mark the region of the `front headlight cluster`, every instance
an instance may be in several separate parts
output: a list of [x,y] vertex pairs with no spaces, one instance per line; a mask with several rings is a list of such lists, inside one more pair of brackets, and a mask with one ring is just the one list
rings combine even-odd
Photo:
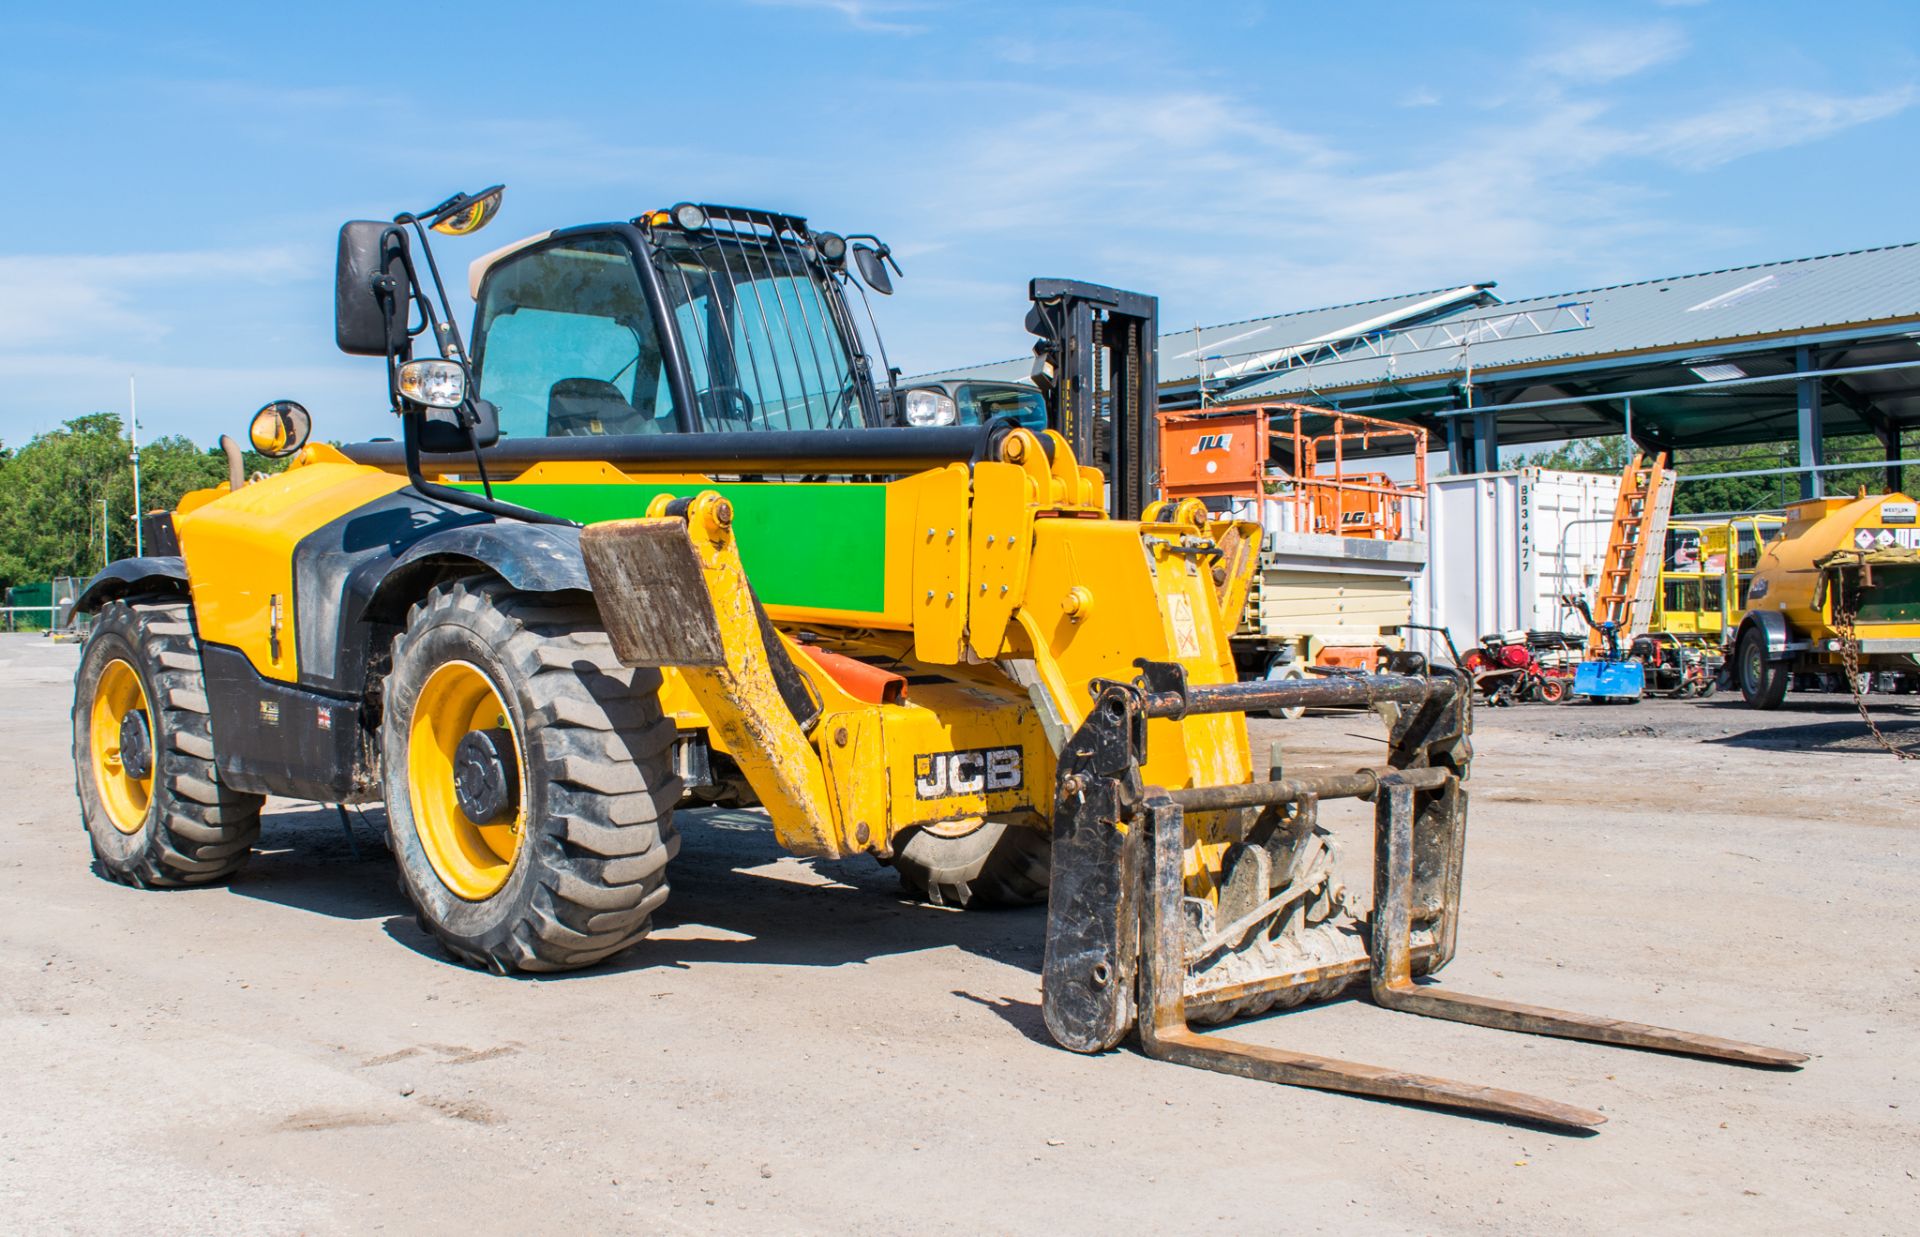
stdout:
[[429,407],[448,409],[458,407],[466,396],[465,370],[458,363],[441,359],[410,361],[400,366],[397,377],[398,390],[406,400]]
[[957,422],[957,408],[953,399],[943,392],[927,389],[917,389],[906,392],[904,398],[904,418],[907,425],[919,427],[952,425]]

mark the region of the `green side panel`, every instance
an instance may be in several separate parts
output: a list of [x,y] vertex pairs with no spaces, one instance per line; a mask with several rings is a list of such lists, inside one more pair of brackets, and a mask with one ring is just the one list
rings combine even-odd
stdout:
[[[877,613],[884,610],[885,591],[887,486],[872,484],[757,484],[697,483],[689,485],[504,483],[493,486],[494,497],[585,524],[644,516],[653,497],[664,493],[684,498],[711,489],[726,497],[734,509],[734,530],[749,580],[762,603]],[[459,483],[458,488],[478,492],[477,483]]]
[[1868,623],[1920,623],[1920,565],[1876,565],[1873,570],[1875,587],[1867,591],[1859,608],[1857,621]]

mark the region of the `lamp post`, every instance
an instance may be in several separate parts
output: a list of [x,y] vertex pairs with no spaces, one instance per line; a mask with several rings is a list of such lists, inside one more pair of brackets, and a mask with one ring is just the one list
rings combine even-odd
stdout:
[[129,412],[132,472],[133,476],[133,516],[137,558],[144,555],[140,467],[136,392],[134,377],[129,375]]

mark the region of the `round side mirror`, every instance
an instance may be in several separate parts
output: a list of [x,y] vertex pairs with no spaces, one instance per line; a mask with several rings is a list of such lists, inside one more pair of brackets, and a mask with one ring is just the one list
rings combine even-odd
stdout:
[[291,400],[279,400],[268,404],[253,415],[249,430],[249,440],[253,450],[271,458],[283,458],[298,452],[308,441],[311,431],[311,416],[303,406]]

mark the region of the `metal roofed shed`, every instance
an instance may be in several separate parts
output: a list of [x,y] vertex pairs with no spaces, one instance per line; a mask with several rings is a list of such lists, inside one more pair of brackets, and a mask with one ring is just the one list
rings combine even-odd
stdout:
[[[1794,443],[1804,492],[1819,493],[1827,437],[1874,434],[1889,465],[1888,488],[1897,489],[1904,434],[1920,426],[1920,243],[1633,282],[1502,303],[1487,282],[1162,335],[1162,407],[1176,408],[1254,399],[1290,399],[1421,424],[1444,440],[1455,472],[1498,470],[1501,447],[1624,433],[1648,451],[1768,442]],[[1020,375],[1025,359],[948,373]]]

